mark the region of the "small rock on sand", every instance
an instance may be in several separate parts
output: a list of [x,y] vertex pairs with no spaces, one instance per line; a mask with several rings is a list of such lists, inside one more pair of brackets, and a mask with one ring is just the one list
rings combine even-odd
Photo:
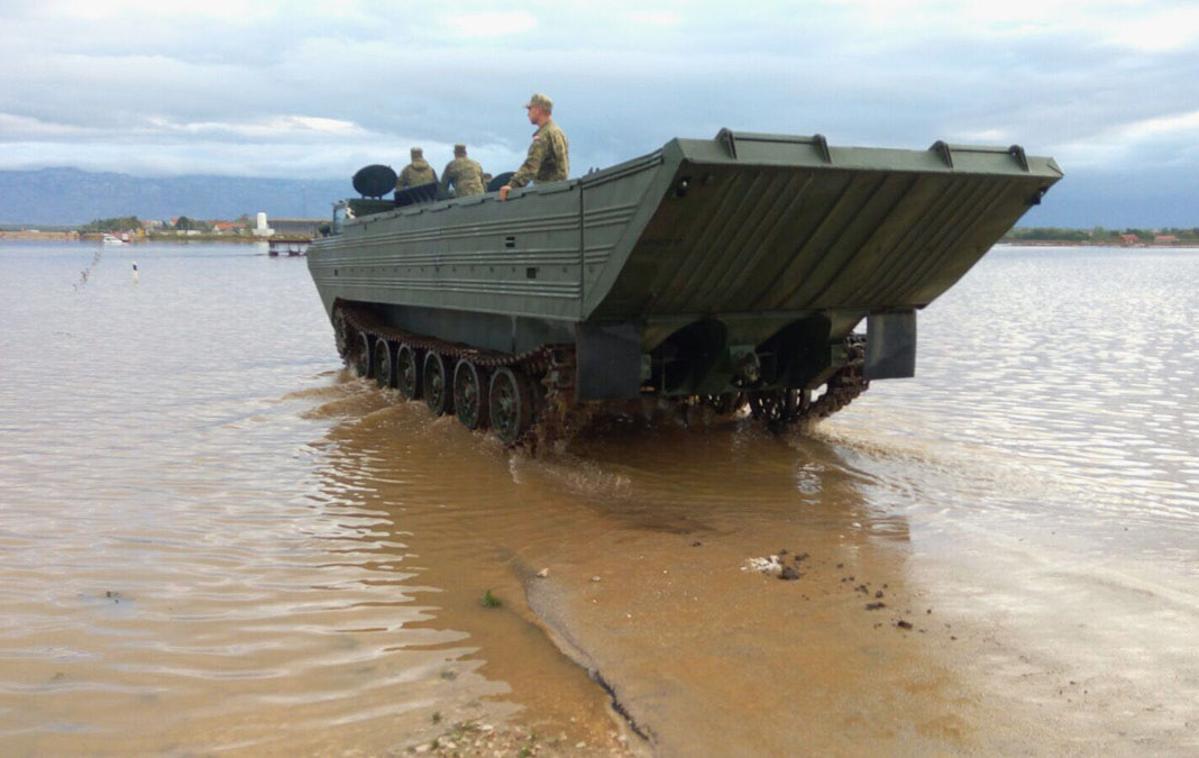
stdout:
[[537,572],[536,576],[540,578],[545,578],[549,576],[549,568],[544,568]]

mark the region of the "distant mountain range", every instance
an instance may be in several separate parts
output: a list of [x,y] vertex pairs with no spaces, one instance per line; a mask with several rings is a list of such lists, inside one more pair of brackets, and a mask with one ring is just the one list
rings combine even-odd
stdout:
[[94,219],[135,215],[143,219],[166,219],[182,215],[202,219],[234,219],[244,214],[252,216],[259,211],[281,217],[324,217],[330,215],[331,204],[338,199],[355,195],[348,176],[343,180],[301,180],[190,175],[167,177],[140,177],[117,173],[95,173],[72,168],[49,168],[24,171],[0,171],[0,224],[25,224],[50,226],[83,224]]
[[[73,168],[48,169],[0,172],[0,223],[48,226],[79,225],[95,219],[135,215],[143,219],[166,219],[181,215],[207,220],[232,219],[262,211],[277,217],[328,217],[332,201],[355,195],[348,175],[344,180],[304,180],[191,175],[168,177],[139,177],[125,174],[89,172]],[[1172,227],[1194,227],[1199,224],[1199,197],[1193,172],[1177,168],[1159,167],[1122,173],[1103,173],[1093,168],[1070,173],[1049,195],[1043,205],[1032,208],[1019,225],[1082,228],[1102,225],[1110,229]]]

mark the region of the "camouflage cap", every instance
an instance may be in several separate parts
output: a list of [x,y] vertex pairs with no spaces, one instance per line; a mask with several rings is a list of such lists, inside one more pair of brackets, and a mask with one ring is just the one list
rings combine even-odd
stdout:
[[423,149],[419,147],[411,147],[410,153],[412,158],[423,157]]
[[453,150],[456,155],[466,155],[466,145],[459,143],[460,144],[455,144]]
[[536,106],[541,108],[548,113],[551,113],[553,109],[553,103],[552,99],[545,95],[540,93],[534,93],[525,107],[530,108]]

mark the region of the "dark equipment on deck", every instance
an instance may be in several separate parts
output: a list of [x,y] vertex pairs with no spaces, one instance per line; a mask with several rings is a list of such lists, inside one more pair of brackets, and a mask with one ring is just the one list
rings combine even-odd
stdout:
[[395,205],[400,207],[429,202],[438,199],[439,184],[434,182],[395,190]]
[[381,198],[385,195],[392,193],[396,188],[397,176],[396,172],[388,166],[380,164],[374,164],[365,167],[356,172],[352,180],[355,191],[365,198]]
[[506,185],[514,175],[516,173],[510,171],[497,175],[489,181],[486,188],[486,192],[497,192],[501,187]]

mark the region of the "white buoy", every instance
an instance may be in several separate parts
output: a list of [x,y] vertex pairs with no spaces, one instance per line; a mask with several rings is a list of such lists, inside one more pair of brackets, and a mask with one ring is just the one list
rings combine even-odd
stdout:
[[135,260],[132,264],[132,279],[134,284],[136,284],[140,281],[138,265]]

